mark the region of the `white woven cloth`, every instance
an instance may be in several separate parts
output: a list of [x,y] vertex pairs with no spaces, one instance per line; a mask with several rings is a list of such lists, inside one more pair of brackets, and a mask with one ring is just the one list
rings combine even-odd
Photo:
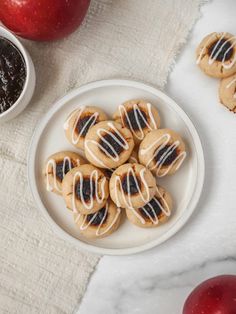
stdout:
[[64,40],[52,43],[36,43],[23,41],[31,55],[36,67],[37,80],[36,90],[30,105],[22,114],[12,121],[0,126],[0,167],[1,171],[0,190],[0,313],[51,313],[74,313],[78,308],[81,299],[85,291],[89,277],[98,261],[99,257],[81,252],[76,248],[57,237],[49,228],[37,210],[27,186],[26,171],[26,157],[30,139],[37,122],[58,97],[75,87],[93,80],[109,78],[131,78],[147,82],[162,88],[166,81],[168,73],[173,65],[174,59],[199,14],[199,7],[201,0],[94,0],[91,4],[89,12],[84,23],[76,33]]

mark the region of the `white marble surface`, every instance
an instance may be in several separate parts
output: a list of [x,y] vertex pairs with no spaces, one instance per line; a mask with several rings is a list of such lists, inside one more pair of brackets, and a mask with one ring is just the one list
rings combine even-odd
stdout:
[[206,163],[206,179],[203,193],[196,212],[185,227],[175,236],[164,244],[150,251],[137,255],[125,257],[103,257],[100,262],[91,280],[78,314],[100,314],[104,313],[119,314],[134,314],[138,313],[151,314],[180,314],[184,300],[194,286],[205,279],[218,274],[236,274],[236,188],[235,180],[236,174],[236,116],[225,109],[219,104],[217,92],[219,82],[202,74],[194,63],[194,49],[203,36],[213,31],[228,31],[236,34],[236,0],[213,0],[202,8],[203,17],[198,21],[170,76],[167,86],[166,92],[176,100],[192,119],[200,134],[204,148]]

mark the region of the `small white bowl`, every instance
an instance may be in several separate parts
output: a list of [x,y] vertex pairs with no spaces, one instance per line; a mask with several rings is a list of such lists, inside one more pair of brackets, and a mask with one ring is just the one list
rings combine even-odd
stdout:
[[2,123],[10,120],[14,118],[20,113],[23,111],[30,101],[32,97],[35,87],[35,71],[33,63],[31,58],[26,50],[17,38],[11,32],[4,28],[5,27],[0,26],[0,36],[5,38],[12,42],[20,51],[22,54],[25,61],[26,69],[26,78],[24,86],[22,91],[19,97],[16,101],[9,109],[2,113],[0,113],[0,123]]

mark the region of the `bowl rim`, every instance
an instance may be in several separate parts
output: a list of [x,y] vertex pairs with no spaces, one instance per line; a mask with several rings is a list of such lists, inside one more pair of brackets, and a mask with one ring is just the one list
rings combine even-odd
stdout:
[[[70,91],[54,102],[54,104],[46,114],[42,117],[34,131],[28,151],[27,162],[27,172],[28,182],[33,198],[37,205],[37,207],[44,217],[49,226],[57,235],[81,250],[94,253],[101,255],[112,255],[116,256],[125,255],[129,255],[143,252],[163,243],[177,233],[187,222],[192,215],[198,204],[204,184],[205,172],[205,163],[203,149],[199,135],[193,123],[190,118],[182,108],[169,96],[157,88],[153,86],[139,81],[122,79],[109,79],[107,80],[101,80],[90,82]],[[36,179],[34,175],[35,163],[35,156],[37,149],[37,143],[45,126],[50,119],[52,115],[68,101],[77,96],[91,89],[95,89],[100,87],[115,86],[123,86],[121,85],[139,88],[143,89],[154,94],[154,95],[162,97],[163,100],[170,103],[173,109],[178,112],[188,127],[194,139],[194,144],[197,154],[197,171],[198,179],[195,185],[195,191],[191,199],[191,203],[186,213],[177,220],[170,230],[167,231],[160,239],[158,238],[149,242],[138,246],[127,248],[119,248],[115,249],[111,248],[98,247],[87,243],[75,238],[60,227],[52,218],[42,202],[38,191],[35,187],[37,186]]]
[[[13,105],[5,111],[2,113],[0,113],[0,119],[7,116],[9,114],[20,104],[23,98],[24,97],[29,85],[30,69],[30,63],[27,51],[26,50],[19,40],[14,34],[4,27],[0,25],[0,37],[6,38],[8,40],[12,43],[18,48],[22,55],[24,59],[26,67],[26,76],[23,89],[22,90],[20,95]],[[6,34],[7,34],[7,36],[3,36]]]

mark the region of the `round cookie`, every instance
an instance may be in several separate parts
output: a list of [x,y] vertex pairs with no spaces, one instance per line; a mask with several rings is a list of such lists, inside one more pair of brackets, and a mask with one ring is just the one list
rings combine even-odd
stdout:
[[86,158],[90,161],[89,162],[100,168],[116,168],[120,165],[127,161],[133,149],[134,145],[134,141],[131,132],[120,124],[113,121],[103,121],[91,127],[86,136],[84,145]]
[[127,208],[137,208],[141,207],[151,200],[155,193],[156,181],[151,172],[146,168],[142,165],[138,164],[130,164],[125,164],[116,169],[113,173],[109,183],[110,196],[113,201],[118,207]]
[[196,53],[197,62],[196,62],[199,66],[207,75],[218,78],[222,78],[227,77],[231,75],[236,72],[236,40],[235,36],[234,36],[229,33],[223,32],[225,33],[218,33],[214,32],[206,36],[201,42],[197,48]]
[[156,176],[161,177],[175,173],[180,167],[184,160],[186,156],[185,145],[179,134],[169,129],[158,129],[160,130],[155,130],[147,134],[144,139],[141,143],[139,149],[139,162],[152,171]]
[[235,113],[236,113],[236,72],[235,74],[229,77],[222,79],[220,83],[219,90],[219,94],[220,102],[231,111]]
[[119,106],[116,112],[114,113],[113,118],[115,121],[130,129],[133,135],[136,144],[143,140],[146,134],[154,129],[158,129],[160,126],[160,118],[159,114],[157,110],[154,106],[147,102],[143,100],[130,100]]
[[74,168],[66,174],[62,183],[62,194],[68,208],[74,211],[75,213],[78,212],[82,214],[90,214],[94,213],[103,207],[106,203],[109,194],[108,181],[102,172],[91,164],[85,164],[78,167]]
[[62,191],[62,182],[64,177],[72,168],[76,167],[85,163],[85,161],[81,156],[76,153],[69,151],[62,151],[54,154],[49,157],[46,161],[43,169],[43,173],[47,190],[55,193],[61,195]]
[[65,131],[65,134],[69,142],[76,147],[82,149],[84,149],[84,140],[87,133],[90,128],[95,124],[102,121],[107,120],[107,116],[100,108],[92,106],[82,106],[72,112],[67,118],[63,126]]
[[107,202],[105,206],[97,212],[93,214],[85,215],[77,213],[74,214],[74,219],[76,224],[79,228],[81,233],[87,238],[101,238],[106,237],[111,234],[116,230],[117,230],[120,224],[121,220],[121,209],[116,206],[111,200],[107,200]]
[[126,212],[127,216],[131,223],[143,228],[151,228],[156,227],[166,222],[169,218],[171,214],[172,208],[172,199],[170,195],[163,187],[157,186],[156,191],[154,196],[147,204],[142,207],[135,209],[126,208]]

